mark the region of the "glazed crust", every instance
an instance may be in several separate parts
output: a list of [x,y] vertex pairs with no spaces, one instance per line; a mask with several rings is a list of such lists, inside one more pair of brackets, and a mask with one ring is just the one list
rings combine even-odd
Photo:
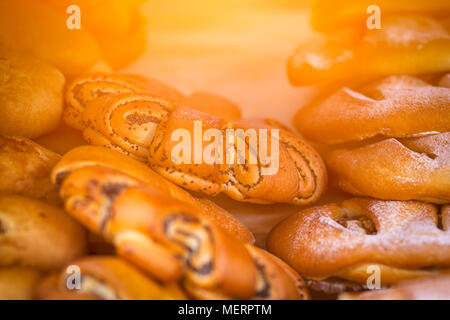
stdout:
[[117,257],[109,256],[92,256],[79,259],[71,262],[70,266],[76,266],[80,268],[81,276],[80,289],[68,290],[66,283],[72,279],[67,279],[74,273],[70,272],[66,272],[67,268],[63,269],[60,273],[51,275],[45,279],[37,288],[36,293],[37,299],[48,299],[55,300],[75,299],[134,300],[185,300],[186,296],[180,287],[174,284],[160,284],[144,274],[135,267],[127,262]]
[[121,74],[89,73],[77,77],[70,82],[65,91],[65,97],[66,107],[64,111],[64,118],[67,124],[79,130],[85,129],[91,123],[88,118],[85,124],[82,119],[82,114],[88,103],[98,97],[104,95],[135,92],[136,93],[146,93],[155,97],[169,101],[174,104],[181,105],[185,105],[197,110],[206,111],[210,113],[226,119],[236,119],[240,118],[240,110],[238,106],[225,98],[212,94],[204,92],[200,92],[187,96],[170,86],[157,80],[133,75]]
[[189,193],[157,174],[144,164],[113,150],[96,146],[82,146],[68,152],[54,168],[51,175],[53,182],[59,187],[64,179],[73,171],[80,168],[95,166],[116,169],[145,184],[152,188],[156,189],[167,196],[186,203],[198,209],[197,213],[210,220],[220,226],[231,235],[242,241],[252,243],[254,242],[254,237],[247,227],[228,212],[207,199],[196,198],[190,195]]
[[0,117],[1,121],[0,134],[7,135],[18,135],[33,138],[40,136],[49,132],[57,127],[63,110],[63,98],[62,98],[65,79],[62,73],[56,68],[45,62],[24,54],[0,48]]
[[18,194],[55,204],[60,202],[56,189],[51,182],[49,176],[53,167],[60,159],[59,155],[38,145],[27,138],[19,137],[8,137],[0,135],[0,192]]
[[423,279],[407,281],[390,288],[382,290],[374,290],[356,294],[346,293],[339,296],[341,300],[450,300],[450,276],[441,276],[427,279]]
[[10,267],[6,268],[0,268],[0,300],[28,300],[33,299],[35,287],[39,280],[42,275],[42,273],[36,269],[32,268],[24,267]]
[[418,137],[397,139],[393,138],[356,148],[335,150],[327,157],[327,164],[331,174],[335,177],[339,187],[345,191],[355,195],[372,197],[389,200],[419,200],[437,203],[450,203],[450,132],[446,132]]
[[[148,160],[151,167],[158,173],[179,185],[187,189],[213,195],[224,193],[236,200],[258,203],[267,203],[282,202],[296,204],[306,204],[316,201],[324,191],[326,183],[326,169],[319,155],[304,139],[271,121],[257,121],[243,120],[232,122],[190,109],[176,106],[164,100],[141,94],[131,93],[99,97],[89,103],[83,114],[84,121],[91,124],[83,133],[89,143],[119,150],[142,161]],[[214,129],[226,138],[226,129],[240,129],[244,131],[251,128],[255,130],[265,129],[268,134],[267,145],[271,145],[273,139],[277,139],[279,144],[278,171],[265,175],[261,171],[270,169],[268,165],[263,165],[261,158],[255,155],[256,164],[249,164],[248,141],[244,144],[246,149],[245,164],[226,163],[225,157],[229,155],[229,150],[224,142],[222,152],[224,163],[219,165],[204,162],[200,165],[195,164],[194,151],[191,155],[191,164],[181,163],[175,164],[171,151],[180,143],[172,140],[173,132],[183,129],[187,130],[192,138],[195,134],[194,129],[196,121],[202,124],[202,130]],[[279,137],[271,136],[273,128],[279,130]],[[209,145],[205,143],[202,150],[204,154]],[[236,142],[234,156],[238,154]],[[237,136],[237,140],[245,141]]]
[[348,88],[341,89],[326,99],[316,104],[309,105],[298,112],[294,120],[295,127],[309,139],[324,143],[339,143],[353,141],[358,141],[377,136],[388,137],[404,137],[429,132],[441,132],[450,131],[450,88],[443,86],[436,86],[411,76],[391,76],[380,80],[376,81],[360,88],[356,91]]
[[[448,22],[434,19],[429,16],[407,15],[382,16],[382,29],[369,30],[364,23],[360,30],[354,28],[342,29],[326,35],[320,35],[299,47],[290,58],[288,64],[288,76],[293,85],[321,85],[346,82],[357,80],[358,82],[394,74],[426,74],[446,72],[450,69],[450,63],[448,56],[450,45]],[[335,14],[327,15],[327,19]],[[344,7],[339,2],[339,6]]]
[[386,201],[361,198],[355,198],[338,203],[307,209],[289,217],[274,228],[268,236],[266,245],[269,251],[280,257],[305,277],[319,279],[338,277],[360,283],[366,283],[368,276],[367,267],[375,265],[380,268],[382,286],[392,284],[405,279],[438,275],[449,271],[450,263],[450,236],[449,232],[450,212],[448,206],[439,212],[439,208],[431,204],[412,201]]
[[[94,166],[79,168],[70,173],[62,182],[61,195],[65,202],[66,209],[90,230],[100,234],[115,245],[119,255],[135,264],[160,281],[166,283],[182,280],[182,286],[215,293],[221,296],[246,299],[253,297],[257,291],[257,269],[252,256],[243,242],[231,237],[219,227],[198,214],[195,208],[165,195],[159,191],[148,186],[119,171],[105,167]],[[297,292],[294,298],[299,296]]]
[[[314,28],[321,31],[331,31],[335,28],[347,25],[365,27],[368,17],[367,8],[374,4],[372,0],[342,0],[338,2],[331,0],[313,0],[311,22]],[[381,9],[382,20],[385,16],[403,13],[413,13],[439,15],[443,15],[450,10],[450,5],[448,1],[444,0],[433,0],[425,2],[421,0],[398,0],[394,1],[388,0],[380,0],[375,3]]]
[[33,267],[42,270],[49,270],[58,268],[72,260],[86,254],[86,242],[84,229],[61,209],[46,204],[42,202],[14,195],[0,195],[0,267],[16,266]]

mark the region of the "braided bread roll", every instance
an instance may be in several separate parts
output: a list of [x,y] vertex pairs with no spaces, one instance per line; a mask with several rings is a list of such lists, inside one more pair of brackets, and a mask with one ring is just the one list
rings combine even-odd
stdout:
[[412,201],[385,201],[360,198],[354,198],[345,201],[304,210],[287,218],[273,229],[268,236],[266,244],[268,250],[283,259],[302,275],[313,280],[342,279],[361,284],[365,284],[370,275],[368,267],[377,267],[380,271],[381,286],[394,284],[403,280],[439,275],[450,272],[450,230],[450,211],[448,206],[441,209],[431,204]]
[[450,11],[450,5],[448,1],[444,0],[432,0],[428,1],[416,0],[398,0],[394,1],[388,0],[379,0],[375,3],[370,0],[342,0],[338,2],[331,0],[314,0],[312,6],[312,11],[311,22],[313,27],[318,30],[325,31],[330,31],[334,28],[346,25],[353,25],[357,24],[362,27],[366,25],[366,21],[370,16],[367,12],[368,8],[375,4],[380,8],[382,20],[385,16],[402,13],[408,13],[440,15],[444,15]]
[[[83,113],[84,122],[91,124],[82,134],[90,144],[99,145],[120,151],[142,161],[148,160],[149,164],[155,171],[184,188],[213,195],[223,192],[235,200],[259,203],[282,202],[296,204],[308,204],[318,199],[325,189],[326,181],[326,171],[321,159],[314,149],[302,138],[270,121],[256,121],[244,120],[232,122],[186,108],[175,106],[164,100],[141,94],[130,93],[124,94],[103,96],[91,101]],[[256,156],[246,138],[236,135],[232,153],[225,143],[218,145],[216,155],[222,154],[224,159],[232,154],[231,162],[226,161],[222,164],[209,164],[204,162],[200,165],[195,164],[195,140],[188,149],[194,146],[194,150],[188,158],[191,164],[183,163],[174,164],[180,159],[173,159],[173,151],[180,142],[173,141],[173,136],[181,129],[188,130],[190,138],[196,136],[195,129],[196,123],[201,123],[202,131],[213,128],[223,137],[227,137],[227,130],[231,129],[244,131],[250,129],[268,131],[266,143],[257,143],[259,150],[272,145],[273,139],[279,146],[278,153],[274,150],[274,160],[270,163],[264,162],[260,155]],[[237,147],[240,142],[244,145],[245,155],[241,155]],[[269,171],[278,165],[276,171],[264,175],[263,170]],[[204,145],[200,153],[205,154],[210,146]],[[250,163],[250,155],[254,155],[256,164]],[[275,137],[273,128],[279,130],[279,137]],[[242,164],[237,163],[239,155],[243,159]]]
[[301,45],[290,58],[288,64],[288,76],[293,85],[321,85],[351,81],[356,78],[359,82],[393,74],[420,74],[446,72],[450,71],[450,61],[448,54],[450,47],[450,34],[448,22],[439,20],[429,17],[405,14],[393,16],[383,17],[381,29],[370,30],[366,27],[361,30],[350,28],[340,29],[331,35],[321,35],[309,42]]
[[127,157],[122,154],[112,150],[96,146],[82,146],[68,152],[56,165],[53,169],[51,176],[52,180],[59,189],[64,179],[75,170],[85,167],[103,167],[118,170],[143,183],[150,187],[158,190],[168,196],[177,200],[184,202],[198,209],[197,213],[217,224],[221,226],[231,235],[244,242],[253,243],[254,237],[247,227],[232,215],[225,210],[206,199],[196,198],[192,196],[186,191],[180,188],[157,174],[144,164]]
[[171,284],[168,285],[160,284],[144,274],[132,265],[117,257],[109,256],[91,256],[76,260],[71,262],[70,266],[75,266],[80,268],[81,281],[80,288],[68,289],[67,284],[68,282],[72,284],[69,277],[73,274],[67,271],[67,267],[59,273],[48,276],[38,287],[36,295],[38,299],[63,300],[70,299],[77,300],[81,299],[110,300],[183,300],[187,298],[179,286]]
[[[119,255],[137,265],[155,278],[165,283],[180,282],[196,296],[216,296],[247,299],[255,297],[263,280],[268,288],[264,290],[264,298],[283,296],[287,298],[300,298],[299,293],[283,286],[271,285],[271,281],[284,283],[293,274],[286,271],[287,275],[279,279],[266,274],[266,268],[258,269],[245,243],[227,235],[222,229],[198,214],[195,208],[171,198],[119,171],[105,167],[94,166],[79,168],[70,173],[62,182],[60,193],[65,202],[66,209],[90,230],[100,234],[115,245]],[[291,278],[291,288],[298,284]],[[264,275],[258,278],[258,272]]]
[[450,131],[450,88],[442,86],[436,86],[415,77],[407,76],[390,76],[381,80],[376,81],[360,88],[356,91],[348,88],[343,88],[324,100],[299,110],[294,120],[295,127],[309,139],[325,143],[337,143],[361,140],[379,136],[386,137],[405,137],[426,132],[441,132]]
[[409,200],[413,199],[436,203],[450,203],[450,132],[446,132],[417,137],[396,139],[392,138],[359,147],[334,150],[327,158],[327,162],[330,173],[336,177],[336,182],[341,189],[355,195],[369,195],[376,198],[383,199]]
[[339,299],[344,300],[450,300],[450,276],[440,276],[431,278],[406,281],[387,289],[381,290],[375,290],[358,293],[345,293],[339,296]]
[[89,73],[80,76],[72,80],[67,87],[65,93],[65,97],[66,107],[64,111],[64,118],[67,124],[81,131],[90,125],[88,120],[85,124],[82,119],[82,114],[88,103],[98,97],[103,95],[134,92],[139,93],[147,93],[153,96],[167,100],[175,104],[186,105],[194,109],[202,111],[206,110],[210,113],[228,119],[236,119],[240,118],[240,110],[238,106],[222,97],[207,93],[195,93],[190,96],[186,96],[174,88],[157,80],[133,75],[110,74],[100,73]]
[[61,158],[58,154],[46,149],[26,138],[20,137],[8,137],[0,135],[0,192],[5,193],[13,193],[45,201],[54,204],[60,203],[56,188],[54,187],[49,178],[50,173],[53,167]]
[[49,270],[58,268],[72,260],[86,254],[86,244],[85,233],[82,227],[62,210],[39,201],[13,195],[0,195],[0,267],[20,266],[36,268],[42,270]]

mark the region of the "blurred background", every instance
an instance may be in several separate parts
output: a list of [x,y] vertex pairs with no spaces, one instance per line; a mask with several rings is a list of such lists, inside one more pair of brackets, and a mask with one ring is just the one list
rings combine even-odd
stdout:
[[222,1],[200,0],[183,1],[177,0],[159,1],[147,0],[142,7],[143,14],[147,20],[147,46],[144,53],[133,63],[127,67],[123,71],[152,77],[164,81],[186,93],[193,91],[208,91],[226,96],[238,104],[243,112],[243,117],[271,117],[290,125],[294,114],[300,106],[310,101],[316,91],[311,88],[295,88],[290,85],[286,76],[286,59],[300,43],[311,37],[313,33],[309,24],[309,8],[311,0],[234,0]]

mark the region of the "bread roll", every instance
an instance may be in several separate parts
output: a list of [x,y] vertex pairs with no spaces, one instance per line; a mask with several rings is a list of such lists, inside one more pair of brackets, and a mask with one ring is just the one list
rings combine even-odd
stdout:
[[66,21],[69,17],[65,10],[57,10],[49,6],[43,5],[40,1],[30,0],[17,0],[13,1],[0,1],[0,42],[3,46],[28,53],[53,65],[63,72],[66,75],[73,75],[86,72],[101,59],[100,49],[97,42],[87,28],[83,27],[79,30],[70,30],[67,26]]
[[407,76],[390,76],[368,84],[355,90],[344,87],[324,100],[301,109],[297,114],[294,120],[295,127],[310,140],[326,143],[339,143],[353,141],[358,141],[379,136],[384,137],[405,137],[428,132],[441,132],[450,131],[450,88],[431,84],[415,77]]
[[389,200],[419,200],[437,203],[450,203],[450,132],[445,132],[416,137],[399,139],[391,138],[362,146],[335,150],[327,158],[327,164],[331,175],[335,177],[336,182],[341,189],[354,195],[367,196]]
[[233,102],[224,97],[206,92],[195,92],[183,100],[179,104],[183,106],[206,113],[212,114],[218,117],[222,118],[226,120],[237,120],[241,118],[241,112],[239,106]]
[[[114,244],[120,256],[137,265],[155,278],[164,283],[179,282],[193,294],[199,297],[219,297],[248,299],[258,297],[269,299],[279,296],[295,299],[306,297],[294,289],[298,280],[290,270],[275,262],[268,269],[276,268],[285,274],[278,278],[268,275],[266,268],[258,268],[256,259],[265,261],[246,244],[227,234],[223,229],[199,215],[194,207],[166,196],[157,190],[139,182],[120,171],[104,167],[93,166],[77,168],[65,178],[61,187],[61,193],[67,210],[93,232],[97,232]],[[269,287],[260,293],[261,285]]]
[[0,300],[29,300],[34,298],[34,291],[39,279],[43,274],[37,270],[33,268],[23,267],[10,267],[8,268],[0,268]]
[[14,193],[56,204],[60,202],[56,189],[50,181],[50,173],[53,167],[60,159],[59,155],[38,145],[27,138],[19,137],[12,137],[0,136],[0,193]]
[[42,270],[50,270],[58,268],[72,260],[81,256],[86,253],[86,242],[84,229],[62,210],[39,201],[13,195],[0,195],[0,267],[20,266],[36,268]]
[[337,29],[333,34],[319,35],[312,40],[299,46],[290,58],[288,64],[288,76],[293,85],[324,85],[334,83],[357,82],[359,83],[379,77],[395,74],[407,74],[414,75],[431,73],[446,72],[450,71],[450,61],[448,54],[450,47],[450,36],[448,22],[420,15],[396,15],[382,18],[382,28],[371,30],[364,26],[361,30],[350,28]]
[[254,242],[254,237],[247,227],[232,215],[209,200],[191,196],[188,192],[184,190],[157,174],[144,164],[113,150],[95,146],[84,146],[75,149],[66,154],[54,168],[52,172],[52,181],[59,187],[67,176],[76,169],[95,166],[109,168],[117,170],[173,198],[186,203],[195,207],[198,213],[206,218],[219,225],[231,235],[242,241],[252,243]]
[[[155,98],[149,95],[133,93],[126,93],[115,95],[106,95],[93,100],[89,103],[83,114],[83,121],[89,125],[83,134],[88,143],[115,149],[142,161],[147,159],[152,168],[158,173],[177,184],[187,189],[213,195],[223,192],[235,200],[266,204],[277,202],[297,204],[306,204],[316,201],[324,191],[326,183],[326,171],[321,159],[314,149],[302,138],[270,121],[259,121],[243,120],[232,122],[187,108],[179,107],[165,100]],[[216,129],[225,140],[228,129],[245,131],[251,129],[257,132],[266,130],[267,140],[265,145],[258,142],[256,147],[246,141],[244,145],[245,156],[242,149],[238,149],[238,142],[234,142],[233,153],[224,142],[217,153],[223,155],[223,164],[207,163],[195,164],[193,145],[189,146],[191,164],[183,163],[175,164],[172,153],[175,146],[182,143],[171,138],[175,132],[183,129],[189,133],[190,138],[196,135],[194,128],[196,122],[201,123],[203,132],[209,129]],[[279,148],[274,150],[272,162],[263,165],[260,151],[272,145],[272,139],[276,139]],[[210,143],[204,143],[201,152],[205,153]],[[273,171],[264,175],[262,168],[273,169]],[[255,156],[255,163],[250,163],[250,154]],[[232,155],[232,161],[225,161],[225,156]],[[244,163],[238,163],[237,156],[242,157]],[[273,133],[279,129],[279,138]],[[236,140],[245,141],[236,135]],[[255,155],[255,148],[258,149],[259,155]]]
[[359,198],[354,198],[345,201],[304,210],[287,218],[273,229],[268,236],[266,244],[268,250],[285,261],[306,278],[320,281],[335,278],[342,279],[364,285],[372,274],[369,268],[378,268],[381,286],[391,285],[403,280],[439,275],[450,272],[450,235],[449,231],[450,211],[448,206],[441,209],[431,204],[413,201],[387,201]]
[[60,273],[49,276],[37,289],[37,297],[40,299],[63,300],[68,299],[73,300],[84,299],[107,300],[183,300],[187,298],[179,286],[171,284],[167,285],[163,285],[155,281],[127,262],[117,257],[109,256],[91,256],[72,261],[69,266],[75,266],[79,268],[81,277],[80,288],[68,289],[67,283],[75,284],[69,277],[74,276],[73,272],[67,272],[67,268],[63,269]]
[[330,31],[335,28],[339,28],[346,25],[350,25],[362,28],[366,26],[366,21],[374,12],[367,13],[368,8],[373,5],[377,5],[380,9],[381,19],[382,27],[383,25],[383,19],[388,16],[398,14],[408,13],[440,15],[444,15],[450,11],[450,5],[448,1],[444,0],[432,0],[428,1],[418,0],[379,0],[375,2],[370,0],[343,0],[339,1],[327,0],[313,0],[311,22],[315,29],[323,31]]
[[49,132],[57,127],[62,113],[63,105],[63,90],[65,79],[61,72],[52,66],[44,62],[20,53],[0,48],[0,117],[2,120],[0,126],[0,134],[9,135],[19,135],[31,138],[37,137]]

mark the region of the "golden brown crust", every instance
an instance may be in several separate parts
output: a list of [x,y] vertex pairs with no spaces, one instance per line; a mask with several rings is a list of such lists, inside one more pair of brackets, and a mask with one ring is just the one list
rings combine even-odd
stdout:
[[361,283],[365,282],[370,275],[367,271],[367,266],[374,265],[380,268],[382,285],[394,283],[405,279],[436,275],[450,271],[450,257],[448,247],[450,243],[448,224],[450,211],[444,208],[439,215],[439,208],[433,205],[414,201],[385,201],[360,198],[354,198],[342,202],[304,210],[287,218],[272,230],[267,239],[268,250],[283,259],[301,274],[310,278],[319,279],[338,277]]
[[[313,202],[323,193],[326,183],[326,172],[324,164],[317,153],[305,140],[291,132],[277,126],[273,121],[241,121],[231,122],[190,109],[176,106],[164,100],[141,94],[130,93],[126,94],[104,96],[91,101],[83,114],[86,123],[90,122],[90,127],[84,131],[84,136],[90,143],[116,149],[143,161],[148,157],[148,162],[155,171],[184,188],[209,194],[225,193],[235,200],[262,203],[283,202],[297,204],[305,204]],[[215,128],[225,137],[227,129],[266,129],[268,134],[267,144],[271,145],[271,139],[278,139],[279,145],[278,170],[272,174],[262,175],[262,168],[269,165],[262,165],[262,161],[257,155],[256,164],[249,164],[248,142],[246,146],[245,164],[226,163],[219,165],[203,163],[199,165],[193,160],[195,152],[191,153],[191,164],[182,163],[175,164],[172,157],[172,149],[181,142],[172,140],[172,135],[176,130],[183,129],[187,130],[191,137],[195,135],[194,131],[195,121],[201,122],[204,130]],[[270,136],[273,129],[279,129],[279,138]],[[222,155],[230,153],[224,142]],[[203,152],[209,146],[204,143]]]
[[356,91],[345,87],[321,102],[302,108],[297,114],[294,120],[295,127],[310,140],[326,143],[338,143],[352,141],[357,141],[377,136],[388,137],[404,137],[427,132],[441,132],[450,131],[450,93],[450,89],[445,87],[432,85],[415,77],[407,76],[390,76],[360,88]]
[[247,227],[229,213],[212,202],[206,199],[195,198],[186,191],[180,188],[157,174],[144,164],[134,160],[116,151],[96,146],[82,146],[67,153],[55,167],[52,172],[52,180],[57,185],[61,185],[64,178],[68,176],[71,172],[82,167],[97,166],[116,169],[149,186],[158,190],[168,196],[198,208],[198,213],[208,219],[220,226],[232,235],[242,241],[252,243],[254,242],[254,237]]
[[42,275],[38,270],[32,268],[22,267],[10,267],[8,268],[0,268],[0,300],[28,300],[33,299],[35,287],[39,280]]
[[288,74],[291,82],[295,85],[302,85],[340,83],[356,79],[360,82],[382,76],[397,74],[422,74],[444,72],[448,72],[450,65],[448,54],[450,46],[449,30],[444,21],[440,21],[429,17],[410,14],[405,15],[383,16],[381,29],[370,30],[364,24],[360,30],[351,28],[341,29],[333,34],[317,36],[314,40],[301,45],[290,58],[288,64]]
[[62,270],[60,274],[50,276],[37,288],[37,298],[42,299],[86,299],[125,300],[182,300],[187,298],[179,286],[173,284],[163,285],[158,283],[151,278],[145,275],[135,267],[120,258],[109,256],[92,256],[73,261],[68,267],[74,266],[79,268],[81,277],[80,289],[67,289],[67,283],[71,280],[69,277],[74,274],[70,268],[71,272],[66,272],[66,269]]
[[52,184],[49,177],[51,171],[53,167],[60,159],[59,155],[42,147],[28,139],[21,137],[8,137],[0,135],[0,192],[18,194],[45,201],[53,204],[60,203],[56,188]]
[[393,138],[351,149],[337,149],[327,157],[327,164],[331,174],[335,175],[338,186],[345,191],[355,195],[371,197],[388,200],[419,200],[437,203],[450,203],[450,132],[446,132],[418,137],[397,139]]
[[159,280],[165,282],[183,281],[183,286],[214,293],[221,296],[246,299],[253,297],[257,291],[257,269],[245,243],[231,237],[219,227],[200,216],[194,207],[166,196],[159,191],[148,186],[117,170],[105,167],[94,166],[79,168],[70,173],[64,180],[61,187],[61,195],[65,201],[65,206],[68,211],[92,231],[99,233],[116,246],[118,254],[127,260],[132,262]]
[[61,267],[69,261],[86,253],[86,242],[84,229],[61,209],[50,206],[42,202],[14,195],[0,195],[0,267],[18,266],[32,267],[43,270],[49,270]]
[[65,79],[62,73],[54,67],[45,62],[24,54],[0,48],[0,117],[1,121],[0,134],[7,135],[18,135],[33,138],[43,135],[56,128],[59,122],[63,107],[63,98],[62,98]]
[[[29,53],[38,58],[48,62],[55,66],[67,75],[73,75],[88,71],[91,66],[101,60],[101,55],[97,42],[87,28],[82,28],[74,31],[66,27],[66,21],[68,17],[65,11],[59,10],[43,5],[38,1],[32,0],[19,0],[15,1],[0,1],[0,43],[5,47]],[[74,48],[76,48],[76,54],[74,54]]]
[[224,97],[206,92],[194,92],[194,93],[186,97],[179,103],[180,105],[206,113],[212,114],[218,117],[222,118],[226,120],[236,120],[241,118],[241,112],[239,107],[235,102],[231,101]]
[[380,0],[375,3],[370,0],[343,0],[339,1],[327,0],[313,0],[311,21],[312,25],[315,29],[328,32],[337,27],[341,28],[346,25],[362,28],[366,27],[366,22],[370,15],[367,12],[368,8],[375,4],[380,8],[382,20],[385,16],[397,14],[412,13],[439,15],[445,15],[450,9],[450,5],[448,1],[444,0],[433,0],[429,1],[415,0],[398,0],[394,1],[388,0]]
[[390,288],[382,290],[376,290],[368,291],[356,294],[354,293],[346,293],[339,296],[339,299],[344,300],[450,300],[450,276],[441,276],[427,279],[423,279],[407,281]]

